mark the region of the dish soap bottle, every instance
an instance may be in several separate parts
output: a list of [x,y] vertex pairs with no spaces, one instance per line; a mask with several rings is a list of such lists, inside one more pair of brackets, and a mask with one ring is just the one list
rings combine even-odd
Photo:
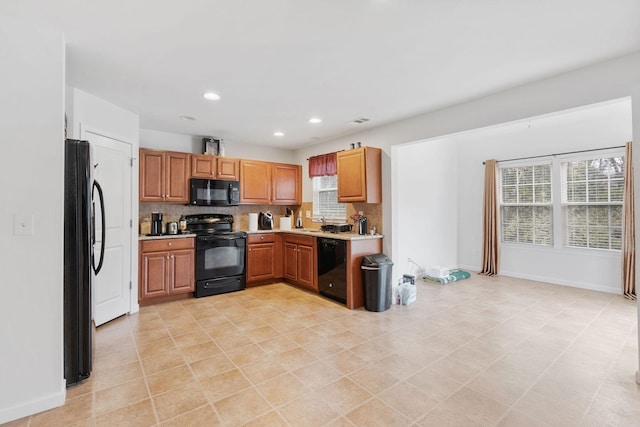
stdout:
[[296,228],[300,228],[299,229],[303,228],[302,216],[302,212],[303,211],[299,210],[298,215],[298,217],[296,221]]

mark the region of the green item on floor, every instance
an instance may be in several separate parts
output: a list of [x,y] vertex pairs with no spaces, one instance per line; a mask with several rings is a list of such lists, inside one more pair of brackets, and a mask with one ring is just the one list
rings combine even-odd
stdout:
[[471,277],[470,273],[460,269],[451,270],[449,275],[441,278],[424,275],[423,280],[427,281],[431,281],[442,284],[450,283],[451,282],[463,280]]

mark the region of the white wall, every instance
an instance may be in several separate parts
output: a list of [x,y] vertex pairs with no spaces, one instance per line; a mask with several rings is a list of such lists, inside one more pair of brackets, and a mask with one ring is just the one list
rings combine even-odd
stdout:
[[[466,172],[458,169],[458,147],[457,142],[443,138],[437,140],[408,144],[391,149],[395,160],[393,174],[394,178],[392,197],[394,241],[394,270],[396,277],[410,273],[417,275],[429,266],[457,266],[458,237],[458,176]],[[408,257],[419,266],[408,263]]]
[[[135,160],[138,156],[139,142],[139,116],[131,112],[77,88],[66,87],[66,97],[67,138],[84,139],[82,130],[88,130],[130,145],[132,155]],[[131,264],[130,279],[132,283],[130,295],[130,313],[139,311],[138,296],[138,235],[135,227],[132,233],[130,242]],[[138,162],[134,161],[132,165],[132,172],[131,193],[133,202],[131,206],[131,217],[136,224],[139,214],[138,194],[139,188],[138,183],[139,179]]]
[[[0,156],[0,258],[2,262],[2,279],[0,294],[0,423],[41,411],[63,404],[65,396],[63,373],[63,184],[64,148],[63,122],[64,116],[64,42],[62,33],[0,16],[0,83],[2,87],[0,99],[0,138],[5,155]],[[29,235],[14,235],[14,215],[19,215],[33,223],[33,233]]]
[[[507,159],[624,145],[632,136],[631,99],[627,98],[615,101],[503,125],[468,132],[449,137],[458,144],[459,152],[458,231],[458,265],[478,272],[481,266],[482,228],[482,201],[484,169],[482,162],[487,159]],[[621,252],[504,244],[501,248],[500,265],[500,274],[621,294]]]
[[[194,153],[202,153],[203,147],[202,140],[203,136],[188,135],[145,129],[140,129],[140,147],[155,149]],[[295,159],[293,150],[276,148],[249,144],[239,144],[224,140],[225,156],[228,157],[261,160],[285,163],[294,163]]]
[[103,131],[114,138],[134,144],[138,144],[139,136],[139,119],[138,115],[106,101],[86,92],[76,88],[68,87],[66,96],[67,102],[66,110],[67,118],[67,138],[81,139],[81,127],[86,126]]
[[[309,156],[348,148],[350,142],[361,141],[363,145],[383,148],[383,206],[384,252],[391,255],[396,232],[392,226],[391,189],[391,163],[397,162],[391,155],[391,146],[443,136],[541,115],[628,96],[640,85],[640,52],[636,53],[545,79],[481,98],[378,127],[320,143],[296,151],[296,162],[304,165]],[[303,199],[307,201],[310,190],[310,182],[303,181]],[[640,102],[635,96],[633,102],[637,109]],[[375,116],[370,124],[375,126]],[[634,123],[640,119],[635,115]]]

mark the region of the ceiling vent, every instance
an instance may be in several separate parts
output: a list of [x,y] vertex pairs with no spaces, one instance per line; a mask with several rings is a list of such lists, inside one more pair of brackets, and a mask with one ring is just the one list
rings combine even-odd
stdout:
[[365,117],[362,117],[355,119],[350,122],[350,123],[359,124],[365,123],[369,121],[370,121],[370,119]]

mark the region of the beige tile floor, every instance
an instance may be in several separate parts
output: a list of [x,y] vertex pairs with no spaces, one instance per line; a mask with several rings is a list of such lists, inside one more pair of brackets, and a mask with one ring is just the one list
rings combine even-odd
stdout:
[[638,363],[636,304],[619,296],[503,277],[489,278],[475,275],[469,280],[443,286],[419,282],[417,302],[410,306],[393,306],[386,312],[351,311],[325,299],[281,283],[230,294],[143,307],[138,314],[123,317],[99,328],[96,333],[95,366],[92,376],[82,384],[69,389],[65,406],[9,423],[13,426],[475,426],[640,426],[640,387],[634,382]]

